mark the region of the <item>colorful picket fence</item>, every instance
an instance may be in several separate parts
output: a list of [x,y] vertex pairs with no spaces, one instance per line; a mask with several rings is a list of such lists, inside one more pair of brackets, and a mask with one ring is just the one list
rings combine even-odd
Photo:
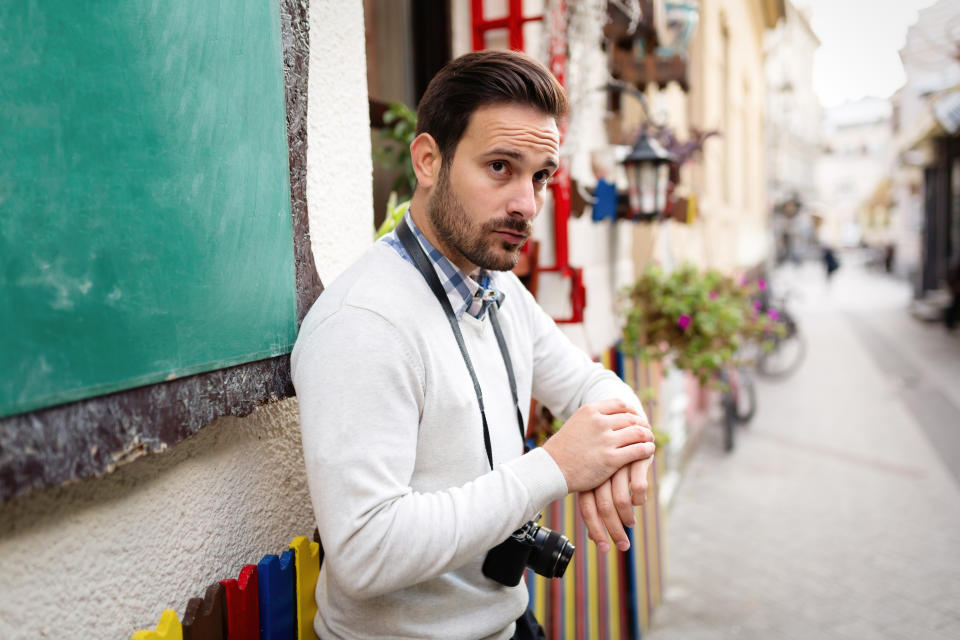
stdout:
[[[628,531],[632,546],[626,553],[613,550],[601,555],[589,539],[573,495],[549,505],[544,514],[543,525],[567,535],[578,549],[561,580],[550,580],[527,571],[527,583],[534,612],[551,640],[637,640],[649,626],[655,607],[661,602],[663,590],[663,523],[660,513],[658,482],[663,472],[663,456],[656,458],[649,481],[647,500],[643,506],[635,508],[637,525]],[[612,348],[600,358],[604,366],[616,373],[641,395],[644,387],[652,385],[651,375],[635,360]],[[647,408],[651,422],[656,423],[655,408]]]
[[316,640],[313,624],[316,608],[314,594],[322,556],[320,545],[303,536],[298,536],[290,543],[290,548],[279,555],[269,554],[263,557],[257,565],[245,565],[237,578],[221,581],[208,587],[203,597],[189,599],[182,622],[174,610],[163,610],[156,629],[136,631],[130,640],[269,640]]
[[663,542],[656,496],[658,474],[654,470],[646,504],[637,508],[637,525],[628,532],[632,547],[626,552],[611,551],[605,554],[598,553],[595,545],[590,541],[573,495],[549,505],[542,522],[550,528],[563,533],[576,545],[577,550],[562,580],[550,580],[527,571],[527,584],[534,613],[546,630],[548,638],[559,640],[603,640],[638,639],[649,626],[654,609],[661,601],[663,589]]

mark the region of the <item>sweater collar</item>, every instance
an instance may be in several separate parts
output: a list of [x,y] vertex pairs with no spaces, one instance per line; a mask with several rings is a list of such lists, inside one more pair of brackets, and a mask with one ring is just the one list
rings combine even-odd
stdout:
[[[473,274],[468,274],[458,267],[430,243],[414,222],[408,210],[404,218],[434,267],[448,297],[457,318],[460,319],[465,312],[478,319],[483,319],[490,304],[495,303],[500,307],[506,295],[495,285],[499,273],[478,268]],[[404,259],[413,264],[413,259],[408,255],[394,230],[382,238],[388,244]]]

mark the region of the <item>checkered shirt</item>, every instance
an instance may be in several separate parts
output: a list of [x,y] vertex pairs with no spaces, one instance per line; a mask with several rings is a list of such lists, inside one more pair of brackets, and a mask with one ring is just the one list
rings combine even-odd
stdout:
[[[505,294],[494,287],[495,274],[481,268],[475,276],[471,276],[462,271],[429,242],[413,221],[408,210],[404,218],[434,267],[458,320],[465,312],[478,319],[483,319],[489,305],[494,302],[501,307]],[[380,240],[391,246],[406,262],[414,263],[397,236],[395,230],[383,236]]]

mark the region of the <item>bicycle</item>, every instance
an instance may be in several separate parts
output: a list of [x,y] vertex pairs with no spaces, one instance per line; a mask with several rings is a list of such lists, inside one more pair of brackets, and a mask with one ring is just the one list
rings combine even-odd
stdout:
[[734,446],[736,426],[740,424],[747,424],[754,417],[757,406],[756,390],[752,378],[745,367],[731,364],[718,370],[718,375],[723,388],[721,394],[721,404],[723,411],[724,449],[728,452],[732,450]]
[[772,312],[783,328],[783,332],[774,333],[765,337],[764,341],[768,343],[769,348],[761,350],[756,360],[756,369],[759,374],[772,379],[782,379],[793,373],[799,368],[805,357],[806,351],[806,340],[800,330],[798,322],[787,306],[789,296],[784,296],[777,298],[775,303],[771,304],[772,296],[768,294],[761,301],[761,310],[767,313]]

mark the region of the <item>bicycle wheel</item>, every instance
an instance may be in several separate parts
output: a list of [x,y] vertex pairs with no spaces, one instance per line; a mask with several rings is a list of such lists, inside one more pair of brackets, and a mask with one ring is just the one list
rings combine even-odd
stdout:
[[724,442],[724,451],[731,452],[734,446],[735,432],[737,421],[736,401],[729,390],[723,392],[722,398],[723,414]]
[[737,420],[740,424],[745,424],[751,421],[756,413],[757,405],[756,390],[752,378],[744,367],[739,367],[734,371],[737,378],[737,388],[735,412]]
[[783,378],[793,373],[800,365],[804,358],[806,350],[806,343],[795,321],[784,313],[787,326],[787,334],[781,338],[775,338],[771,349],[761,354],[757,364],[757,371],[767,377],[772,378]]

